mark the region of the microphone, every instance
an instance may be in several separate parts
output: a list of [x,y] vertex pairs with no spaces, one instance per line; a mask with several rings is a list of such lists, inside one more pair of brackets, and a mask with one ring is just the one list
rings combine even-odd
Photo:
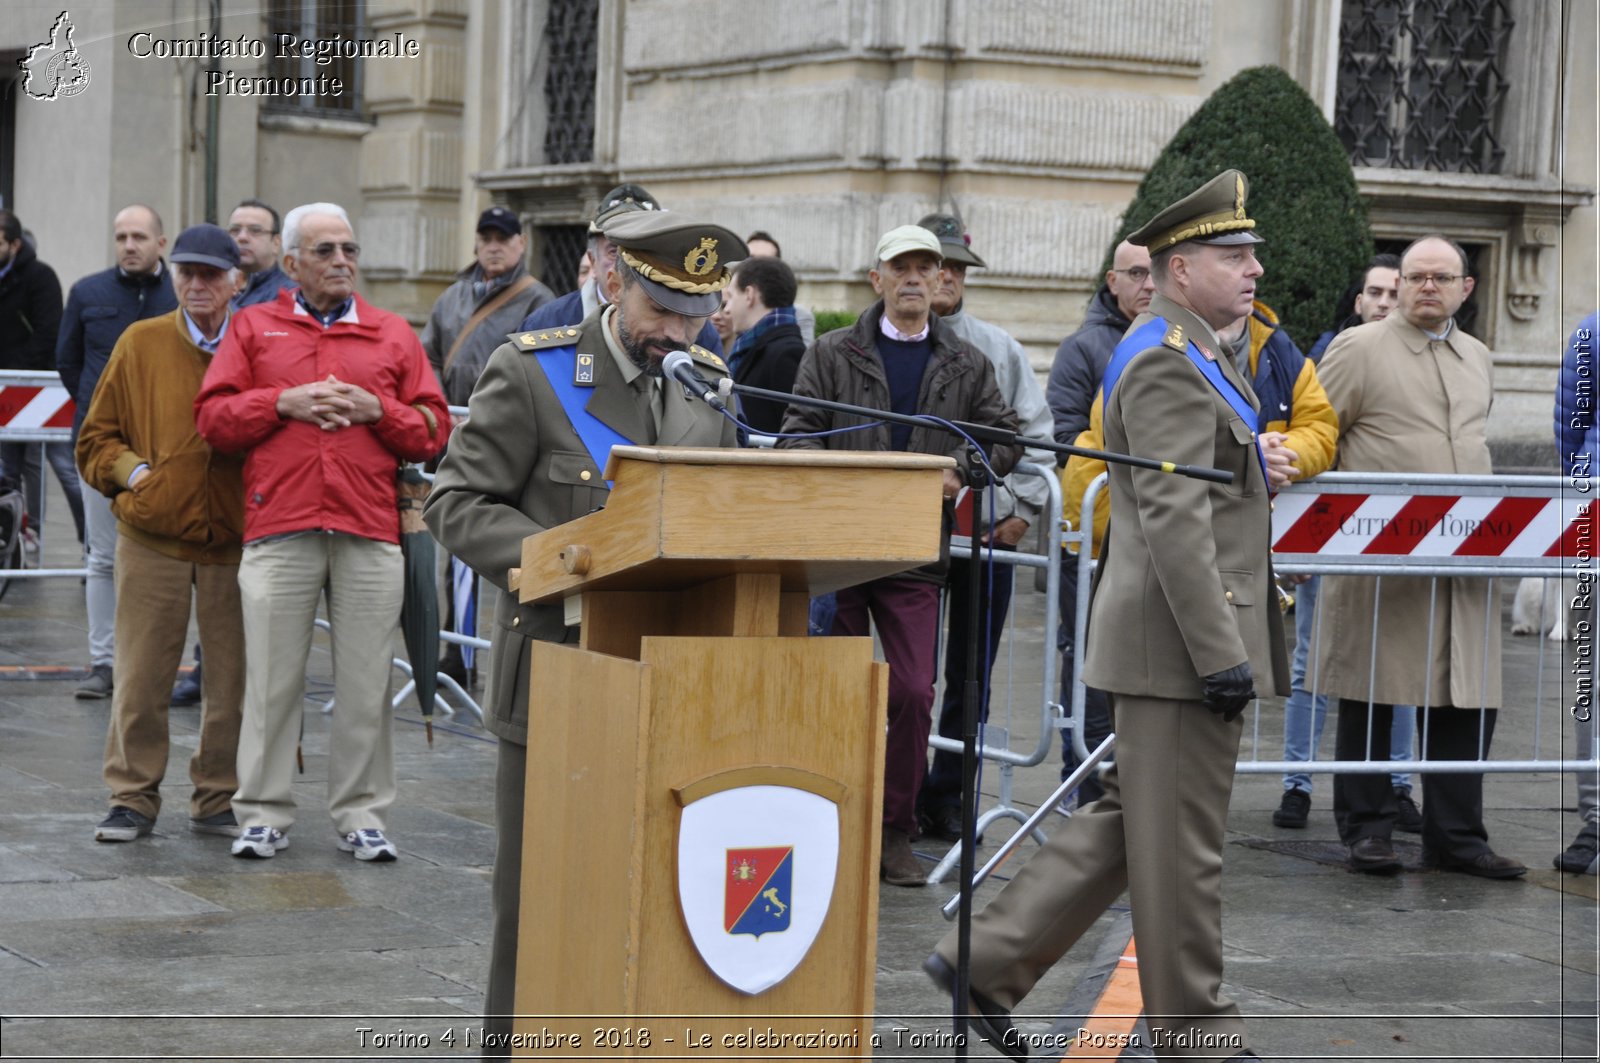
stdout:
[[720,412],[727,413],[727,408],[717,389],[704,380],[695,369],[692,357],[685,351],[673,351],[666,355],[662,363],[663,374],[677,381],[692,395]]

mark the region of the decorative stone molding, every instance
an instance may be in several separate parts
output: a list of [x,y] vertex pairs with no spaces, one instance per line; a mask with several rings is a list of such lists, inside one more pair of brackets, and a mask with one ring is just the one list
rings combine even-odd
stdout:
[[1547,253],[1558,246],[1563,218],[1561,211],[1548,209],[1524,210],[1520,221],[1511,227],[1508,249],[1509,265],[1506,289],[1507,312],[1517,321],[1530,322],[1538,317],[1543,293],[1553,289],[1545,267],[1555,256]]
[[1097,60],[1174,66],[1198,75],[1212,48],[1212,12],[1215,0],[1059,0],[1049,5],[1031,0],[952,0],[964,11],[962,41],[967,55],[1044,58],[1081,66]]
[[[449,279],[465,262],[458,262],[459,230],[453,211],[447,209],[443,214],[368,212],[360,217],[358,227],[363,248],[363,273],[372,279],[419,278]],[[382,203],[380,210],[390,205]]]
[[[734,63],[779,59],[814,59],[817,53],[848,52],[876,18],[880,0],[852,4],[849,0],[809,0],[805,4],[786,0],[703,0],[691,8],[673,0],[632,0],[627,3],[627,18],[622,50],[623,66],[628,75],[702,76],[708,68]],[[726,34],[715,31],[722,26],[750,27],[753,31]]]
[[[892,227],[910,223],[940,207],[931,197],[842,193],[835,195],[787,195],[757,198],[718,196],[674,199],[673,208],[723,225],[742,235],[759,228],[773,233],[782,244],[785,260],[802,276],[813,281],[859,279],[872,264],[872,252],[880,235]],[[993,265],[979,277],[1066,281],[1096,273],[1121,217],[1119,211],[1095,205],[1002,197],[962,197],[957,205],[973,236],[974,247]]]

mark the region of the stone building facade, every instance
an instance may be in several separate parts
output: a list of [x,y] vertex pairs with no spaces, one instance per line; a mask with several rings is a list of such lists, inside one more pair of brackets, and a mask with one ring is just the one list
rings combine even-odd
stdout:
[[[334,64],[355,83],[342,100],[287,101],[234,95],[217,100],[217,151],[209,151],[205,59],[136,57],[128,42],[140,30],[172,40],[208,31],[206,3],[134,2],[74,11],[93,83],[74,98],[39,103],[10,90],[0,111],[0,186],[67,279],[109,263],[109,216],[126,201],[151,201],[175,227],[203,218],[207,187],[226,209],[246,194],[283,204],[334,198],[356,216],[369,295],[420,323],[437,292],[470,257],[472,219],[490,201],[511,205],[530,227],[532,267],[560,291],[569,286],[585,220],[601,194],[621,179],[641,182],[667,205],[776,235],[803,282],[801,299],[815,309],[860,310],[872,297],[864,276],[876,234],[936,208],[958,210],[991,267],[970,277],[970,308],[1014,331],[1043,372],[1057,343],[1081,318],[1107,244],[1146,167],[1205,96],[1244,67],[1276,63],[1305,87],[1348,142],[1381,245],[1440,229],[1467,243],[1479,275],[1477,330],[1497,353],[1496,441],[1507,465],[1544,465],[1554,365],[1567,330],[1596,304],[1596,9],[1590,4],[1537,0],[816,0],[350,0],[335,4],[222,2],[221,36],[259,35],[296,19],[341,16],[358,36],[416,41],[415,55]],[[47,33],[60,8],[20,0],[0,30],[0,60],[10,60]],[[223,58],[241,77],[285,72],[281,60]],[[1434,118],[1447,109],[1456,116],[1443,137]]]

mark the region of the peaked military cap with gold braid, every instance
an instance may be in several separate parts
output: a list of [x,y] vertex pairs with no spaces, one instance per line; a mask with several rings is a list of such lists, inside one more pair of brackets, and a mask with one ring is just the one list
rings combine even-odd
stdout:
[[1152,256],[1184,241],[1220,245],[1250,244],[1266,242],[1253,232],[1256,222],[1247,216],[1248,179],[1239,170],[1231,169],[1223,172],[1192,193],[1161,211],[1147,223],[1127,237],[1128,243],[1147,247]]
[[616,218],[605,226],[604,236],[618,246],[618,259],[635,273],[653,300],[668,311],[695,317],[708,317],[720,306],[719,294],[728,283],[731,275],[728,265],[749,256],[747,246],[732,231],[717,225],[696,221],[671,211],[634,211]]

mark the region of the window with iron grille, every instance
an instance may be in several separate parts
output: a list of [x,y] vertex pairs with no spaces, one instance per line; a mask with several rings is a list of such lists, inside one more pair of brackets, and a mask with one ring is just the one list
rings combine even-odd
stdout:
[[565,225],[561,226],[542,226],[537,229],[541,252],[542,281],[558,295],[566,294],[578,288],[576,280],[579,263],[586,251],[588,238],[586,225]]
[[[336,55],[304,55],[307,43],[340,37],[343,41],[360,40],[364,35],[364,0],[267,0],[267,74],[270,78],[304,83],[304,79],[338,79],[343,85],[339,95],[308,93],[263,96],[263,109],[273,112],[345,118],[361,118],[363,59]],[[297,38],[290,55],[281,54],[279,34]]]
[[1507,92],[1506,57],[1514,24],[1510,0],[1342,0],[1335,127],[1355,166],[1498,174],[1504,158],[1500,125]]
[[599,0],[550,0],[545,28],[545,43],[549,59],[544,88],[547,117],[544,145],[545,161],[550,165],[593,161],[594,145]]

